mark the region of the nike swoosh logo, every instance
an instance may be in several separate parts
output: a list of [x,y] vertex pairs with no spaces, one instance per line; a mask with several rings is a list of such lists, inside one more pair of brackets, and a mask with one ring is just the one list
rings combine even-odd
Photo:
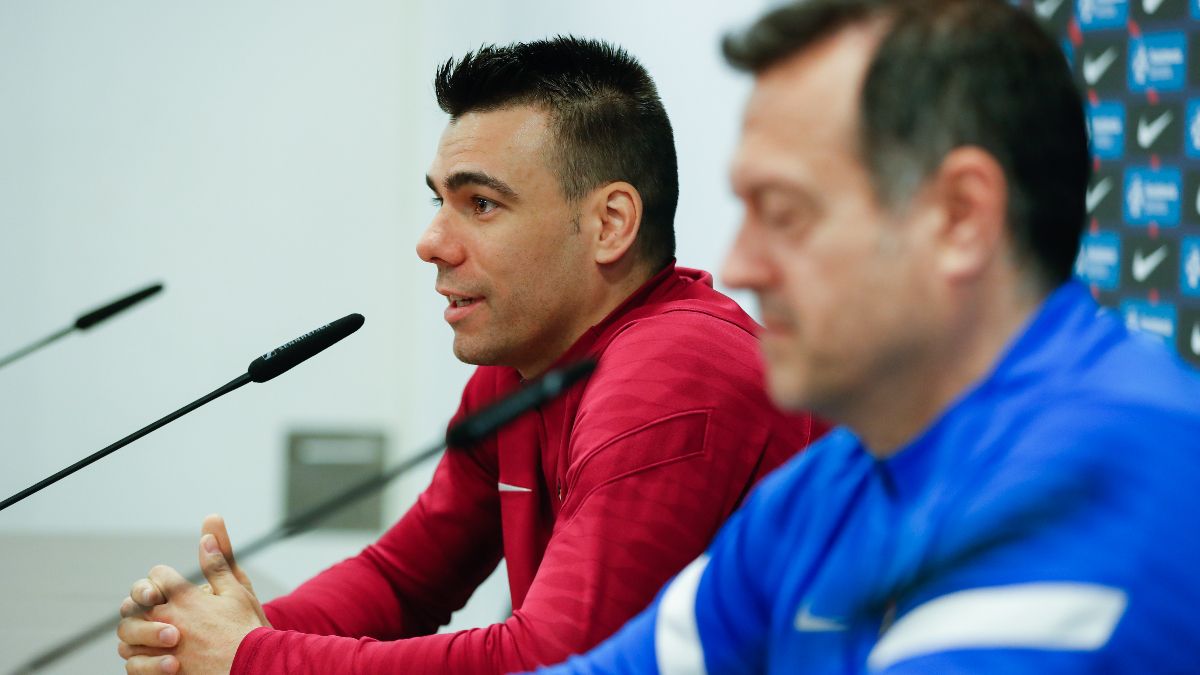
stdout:
[[846,630],[848,626],[838,620],[825,617],[816,616],[811,613],[810,608],[810,604],[806,603],[797,614],[794,621],[794,628],[800,632],[833,632]]
[[1034,9],[1037,16],[1043,19],[1050,19],[1062,4],[1064,0],[1035,0],[1034,5]]
[[1143,8],[1146,13],[1151,15],[1156,13],[1160,7],[1164,4],[1165,0],[1143,0]]
[[1193,329],[1191,333],[1190,345],[1191,349],[1195,355],[1200,356],[1200,323],[1198,323],[1193,325]]
[[[1112,189],[1112,178],[1107,177],[1095,185],[1088,188],[1085,197],[1087,214],[1091,214]],[[1198,196],[1198,208],[1200,208],[1200,196]]]
[[532,489],[524,487],[498,482],[498,492],[532,492]]
[[1093,85],[1102,77],[1117,58],[1118,54],[1115,47],[1108,47],[1099,57],[1093,58],[1089,55],[1084,56],[1082,67],[1084,78],[1088,85]]
[[1132,273],[1135,280],[1142,283],[1165,259],[1168,253],[1166,245],[1160,247],[1148,256],[1143,257],[1141,250],[1135,250],[1132,262]]
[[1145,117],[1139,118],[1137,132],[1137,138],[1139,146],[1145,149],[1149,148],[1161,135],[1173,120],[1173,113],[1170,111],[1166,111],[1147,125]]

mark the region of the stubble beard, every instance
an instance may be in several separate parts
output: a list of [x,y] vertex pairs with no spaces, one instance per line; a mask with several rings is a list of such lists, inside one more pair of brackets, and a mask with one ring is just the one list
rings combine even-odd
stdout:
[[503,351],[498,345],[487,344],[485,340],[466,338],[461,339],[456,335],[453,345],[453,353],[458,360],[467,364],[481,366],[489,366],[502,365]]

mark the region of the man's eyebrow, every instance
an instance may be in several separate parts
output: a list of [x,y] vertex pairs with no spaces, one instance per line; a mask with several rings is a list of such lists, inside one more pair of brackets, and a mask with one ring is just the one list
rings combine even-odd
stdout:
[[[445,178],[443,184],[446,190],[450,192],[455,191],[466,185],[477,185],[489,188],[509,199],[518,200],[518,195],[514,189],[503,181],[486,173],[474,171],[459,171],[451,174]],[[426,175],[426,182],[433,191],[438,192],[431,178]]]

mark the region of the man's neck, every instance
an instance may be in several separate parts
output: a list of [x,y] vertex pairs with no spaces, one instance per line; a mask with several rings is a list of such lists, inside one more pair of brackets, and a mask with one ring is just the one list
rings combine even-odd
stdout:
[[960,317],[940,342],[931,345],[921,354],[917,354],[895,377],[874,388],[862,398],[848,422],[872,455],[884,460],[900,451],[934,423],[958,400],[992,372],[1008,347],[1025,328],[1045,297],[1045,291],[1023,283],[1010,294],[1001,293],[968,301],[959,300],[960,311],[948,313]]
[[646,265],[631,266],[624,274],[601,275],[601,281],[595,285],[589,301],[585,303],[591,310],[581,314],[579,320],[574,323],[572,330],[565,332],[559,342],[551,348],[544,348],[537,351],[537,356],[526,363],[514,366],[523,380],[531,380],[543,374],[578,342],[590,329],[603,321],[644,285],[665,268],[650,271]]

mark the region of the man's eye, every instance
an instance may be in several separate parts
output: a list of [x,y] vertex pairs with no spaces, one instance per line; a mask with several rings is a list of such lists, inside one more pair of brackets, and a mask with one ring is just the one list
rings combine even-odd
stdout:
[[769,190],[761,194],[754,204],[763,224],[767,229],[775,232],[800,235],[807,231],[818,215],[811,197],[805,194],[792,191]]
[[808,230],[814,221],[816,214],[806,204],[798,203],[771,205],[761,211],[762,221],[768,229],[783,233],[796,234],[802,234]]
[[479,197],[473,197],[472,201],[474,208],[474,212],[477,214],[487,214],[497,208],[497,204],[485,198]]
[[430,199],[433,206],[440,207],[443,205],[443,200],[440,196],[435,196]]
[[779,230],[787,229],[796,224],[797,220],[793,212],[785,211],[778,211],[765,214],[764,221],[769,228]]

